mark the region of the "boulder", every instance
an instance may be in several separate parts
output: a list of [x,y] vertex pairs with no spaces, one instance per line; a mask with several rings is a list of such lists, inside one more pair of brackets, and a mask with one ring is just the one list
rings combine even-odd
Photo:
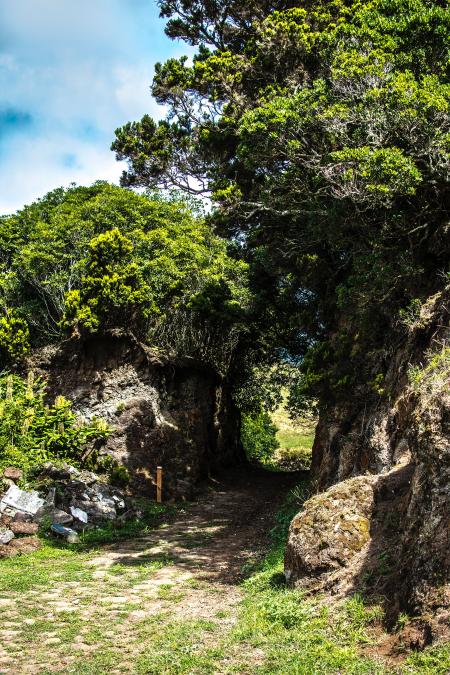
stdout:
[[370,543],[370,524],[374,503],[374,487],[377,480],[377,476],[359,476],[339,483],[323,493],[314,496],[305,503],[303,508],[293,520],[290,527],[285,558],[285,575],[289,584],[296,585],[315,590],[332,585],[337,580],[341,581],[340,572],[349,568],[353,577],[358,573],[364,554]]
[[6,545],[15,537],[14,533],[11,529],[3,528],[4,527],[0,528],[0,545]]
[[21,479],[23,475],[23,471],[17,468],[13,467],[7,467],[3,472],[3,476],[8,479],[10,479],[14,481],[17,481]]
[[28,522],[14,521],[10,524],[10,528],[14,535],[32,535],[37,534],[38,530],[38,523]]
[[0,544],[0,559],[13,557],[19,555],[20,551],[10,545],[4,545]]
[[15,539],[9,544],[8,549],[11,549],[13,551],[13,555],[20,554],[28,554],[33,552],[37,550],[41,547],[41,543],[39,539],[35,536],[26,537]]
[[64,525],[69,524],[73,521],[73,517],[68,513],[60,509],[48,504],[44,504],[35,515],[34,518],[35,522],[39,524],[49,520],[53,523]]

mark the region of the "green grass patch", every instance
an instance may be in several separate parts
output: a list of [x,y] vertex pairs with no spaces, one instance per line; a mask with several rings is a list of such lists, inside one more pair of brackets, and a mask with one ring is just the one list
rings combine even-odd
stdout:
[[291,419],[283,403],[272,415],[272,419],[277,428],[276,439],[279,447],[275,452],[271,462],[274,469],[278,468],[284,470],[309,470],[311,463],[312,448],[314,441],[317,420],[308,417],[298,420]]
[[152,621],[143,623],[141,627],[141,638],[150,647],[136,659],[133,672],[139,675],[158,675],[162,673],[169,675],[186,675],[196,673],[217,673],[217,660],[223,656],[222,648],[205,644],[209,634],[213,633],[217,628],[214,622],[203,620],[184,620],[162,623],[159,617]]
[[281,447],[289,450],[292,449],[302,448],[311,451],[314,440],[314,431],[305,434],[303,430],[294,430],[296,429],[288,430],[284,429],[277,432],[277,438]]
[[308,598],[301,591],[286,587],[283,570],[285,544],[290,521],[308,495],[308,485],[306,481],[293,490],[276,517],[276,523],[271,533],[272,545],[268,554],[249,578],[244,582],[245,596],[237,625],[233,632],[231,641],[237,654],[244,650],[251,654],[252,649],[258,652],[258,662],[252,667],[247,665],[245,672],[255,672],[268,675],[378,675],[395,673],[400,674],[446,675],[450,670],[450,645],[445,645],[433,647],[409,657],[403,665],[396,667],[386,666],[380,661],[363,656],[363,646],[373,645],[376,638],[372,627],[383,621],[383,609],[378,604],[366,604],[364,598],[357,594],[342,603],[326,604],[319,599]]
[[90,530],[86,530],[80,537],[80,543],[76,545],[79,550],[88,550],[128,539],[134,539],[148,535],[161,523],[177,513],[182,508],[175,505],[159,504],[150,500],[141,500],[140,506],[143,513],[142,518],[128,521],[123,523],[113,522],[106,523],[100,527]]
[[87,556],[72,548],[61,548],[45,543],[40,550],[29,555],[11,558],[0,561],[0,595],[11,598],[11,593],[25,593],[35,588],[45,586],[51,589],[52,584],[73,581],[84,583],[88,582],[92,577],[92,570],[85,565]]
[[178,587],[171,584],[163,584],[158,587],[157,596],[159,599],[171,602],[178,603],[185,597],[185,593],[181,592]]
[[429,648],[422,652],[412,654],[406,661],[404,673],[419,673],[422,675],[448,675],[450,672],[450,643],[436,645]]

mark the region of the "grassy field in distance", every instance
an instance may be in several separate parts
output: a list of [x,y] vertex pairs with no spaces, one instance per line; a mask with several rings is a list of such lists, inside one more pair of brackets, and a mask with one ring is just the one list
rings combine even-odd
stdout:
[[272,414],[272,419],[278,428],[277,437],[279,448],[276,452],[274,458],[275,462],[281,470],[294,470],[309,469],[311,462],[311,455],[315,434],[315,430],[317,423],[317,419],[313,417],[305,417],[295,421],[291,419],[287,411],[284,402]]

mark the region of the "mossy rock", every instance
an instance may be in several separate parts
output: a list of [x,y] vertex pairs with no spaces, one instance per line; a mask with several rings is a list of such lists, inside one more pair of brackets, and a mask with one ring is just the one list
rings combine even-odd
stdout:
[[377,476],[361,476],[346,480],[332,487],[324,493],[314,496],[305,503],[301,512],[297,514],[291,523],[286,553],[285,564],[286,577],[290,583],[308,586],[352,565],[354,559],[370,541],[370,525],[374,502],[374,488]]

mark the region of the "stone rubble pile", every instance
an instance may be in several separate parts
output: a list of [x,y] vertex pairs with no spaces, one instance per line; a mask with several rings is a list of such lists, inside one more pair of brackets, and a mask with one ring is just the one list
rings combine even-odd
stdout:
[[22,477],[22,471],[12,467],[5,469],[0,480],[0,558],[13,556],[37,550],[40,544],[37,534],[39,527],[72,543],[78,542],[78,533],[88,528],[98,527],[106,522],[121,522],[141,516],[121,490],[105,482],[97,475],[91,471],[79,470],[69,465],[56,466],[47,462],[42,468],[37,480],[38,491],[21,490],[16,484]]

